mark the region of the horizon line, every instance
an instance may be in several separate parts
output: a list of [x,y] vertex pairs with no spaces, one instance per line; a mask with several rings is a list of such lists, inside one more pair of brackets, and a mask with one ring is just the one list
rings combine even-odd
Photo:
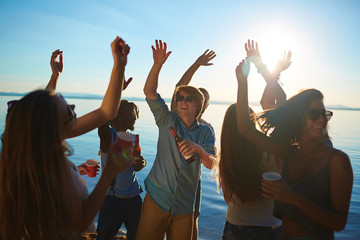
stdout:
[[[64,97],[76,99],[90,99],[99,100],[103,99],[104,96],[100,94],[86,93],[75,93],[63,92],[62,94]],[[327,108],[335,110],[360,110],[360,108],[354,107],[349,107],[344,105],[338,104],[336,105],[326,105]],[[17,93],[19,92],[0,92],[0,96],[25,96],[25,95],[30,92]],[[209,103],[214,104],[218,104],[222,105],[236,103],[233,101],[228,101],[210,100]],[[145,101],[145,97],[128,97],[124,99],[128,99],[134,101]],[[262,106],[258,103],[250,102],[251,105],[256,106]],[[164,98],[165,102],[170,102],[172,98]]]

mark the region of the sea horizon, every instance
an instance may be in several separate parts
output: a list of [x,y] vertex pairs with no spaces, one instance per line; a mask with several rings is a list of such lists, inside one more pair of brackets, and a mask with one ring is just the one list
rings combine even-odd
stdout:
[[[62,95],[66,98],[75,99],[102,100],[104,96],[100,94],[84,93],[76,93],[62,92]],[[351,107],[343,105],[337,104],[339,105],[326,105],[326,109],[341,110],[360,111],[360,107]],[[20,97],[25,96],[28,92],[19,93],[17,92],[0,92],[0,96],[13,96]],[[210,104],[229,105],[235,102],[236,101],[228,101],[210,100],[209,102]],[[121,97],[124,99],[131,101],[145,101],[145,96],[141,97]],[[250,105],[255,106],[261,106],[259,102],[250,102]],[[172,98],[164,98],[165,102],[170,102]]]

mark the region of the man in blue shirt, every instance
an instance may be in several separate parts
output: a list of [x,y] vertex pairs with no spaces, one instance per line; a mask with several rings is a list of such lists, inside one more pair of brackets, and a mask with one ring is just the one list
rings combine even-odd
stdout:
[[[204,98],[202,94],[197,88],[190,86],[181,86],[177,88],[176,95],[177,113],[169,111],[168,107],[157,92],[158,78],[161,69],[171,52],[167,52],[167,47],[165,42],[156,40],[156,47],[152,46],[154,63],[147,78],[144,89],[147,102],[155,118],[156,123],[159,129],[159,135],[156,158],[152,168],[148,176],[145,180],[145,185],[147,192],[142,206],[140,222],[138,228],[136,239],[164,239],[165,232],[168,240],[179,239],[191,239],[192,233],[194,204],[199,176],[200,166],[202,162],[206,168],[212,169],[216,165],[214,145],[214,134],[208,126],[199,123],[196,119],[199,115],[202,109]],[[174,139],[168,127],[173,127],[184,140],[177,147]],[[188,163],[183,156],[194,155],[196,159],[193,163]]]

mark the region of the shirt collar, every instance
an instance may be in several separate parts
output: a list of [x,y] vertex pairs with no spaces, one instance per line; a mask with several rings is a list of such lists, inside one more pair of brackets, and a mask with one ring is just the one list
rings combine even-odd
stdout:
[[182,127],[187,130],[190,131],[199,127],[199,123],[197,119],[196,118],[190,128],[187,128],[186,126],[179,115],[177,115],[177,121],[180,123],[181,127]]

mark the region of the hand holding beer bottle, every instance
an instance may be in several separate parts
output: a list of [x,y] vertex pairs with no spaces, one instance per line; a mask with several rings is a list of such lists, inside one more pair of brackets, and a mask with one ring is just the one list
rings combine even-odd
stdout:
[[[185,140],[181,138],[173,127],[171,127],[169,128],[175,140],[176,145],[181,153],[180,148],[179,146],[182,141],[183,141]],[[182,153],[183,156],[188,163],[191,163],[196,160],[195,155],[193,154],[184,154]]]

